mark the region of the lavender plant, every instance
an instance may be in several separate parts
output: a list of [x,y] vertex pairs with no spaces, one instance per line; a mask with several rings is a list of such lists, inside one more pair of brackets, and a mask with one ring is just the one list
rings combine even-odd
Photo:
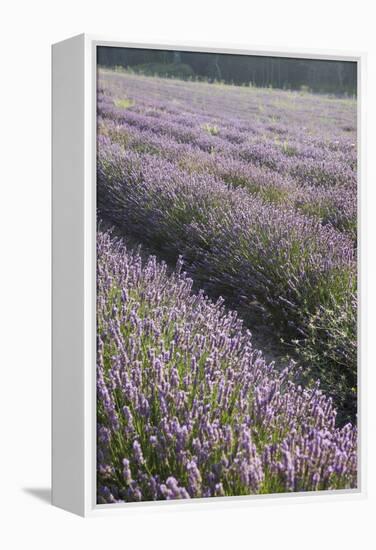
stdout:
[[[131,253],[115,236],[98,231],[97,297],[98,499],[99,503],[354,488],[357,483],[357,427],[345,421],[356,418],[357,343],[356,338],[357,285],[356,268],[357,165],[355,101],[301,93],[178,81],[100,70],[98,84],[98,215],[129,240],[147,245],[148,253]],[[302,365],[268,364],[260,352],[253,348],[250,329],[263,318]],[[156,253],[170,265],[160,264],[150,253]],[[177,260],[177,271],[170,271]]]
[[345,231],[356,241],[356,188],[344,186],[339,189],[335,187],[320,187],[303,183],[298,186],[293,178],[266,167],[256,165],[223,153],[207,152],[189,143],[176,142],[163,135],[157,134],[149,130],[141,130],[125,124],[120,125],[111,120],[104,121],[99,117],[99,134],[110,137],[112,142],[119,143],[127,150],[156,155],[176,164],[177,169],[183,168],[190,173],[194,172],[207,173],[235,187],[243,187],[252,194],[257,195],[265,201],[280,204],[286,204],[320,220],[324,224],[329,223],[341,230]]
[[322,393],[318,384],[304,390],[297,381],[299,374],[292,365],[281,372],[263,359],[261,353],[254,349],[249,331],[245,330],[236,312],[225,312],[222,299],[212,303],[202,292],[192,295],[192,282],[181,270],[181,259],[175,273],[168,274],[166,265],[158,263],[153,255],[143,262],[139,254],[128,252],[122,242],[99,230],[97,242],[97,323],[98,327],[97,382],[98,425],[97,429],[98,477],[98,503],[202,497],[355,488],[357,483],[357,431],[351,424],[336,428],[336,413],[331,400]]
[[283,338],[294,340],[297,350],[319,374],[325,387],[335,395],[338,403],[354,414],[356,406],[356,394],[353,389],[356,385],[356,267],[353,242],[330,225],[324,226],[313,219],[298,213],[292,208],[271,206],[240,188],[233,189],[209,174],[189,173],[164,160],[151,155],[129,152],[104,137],[100,137],[98,159],[98,204],[101,214],[124,231],[132,234],[174,261],[180,253],[191,275],[211,294],[224,296],[229,304],[242,306],[252,314],[254,304],[263,308],[264,314]]

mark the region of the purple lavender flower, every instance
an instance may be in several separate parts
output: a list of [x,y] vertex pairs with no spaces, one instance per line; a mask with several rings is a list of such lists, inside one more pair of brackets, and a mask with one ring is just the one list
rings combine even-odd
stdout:
[[[100,346],[98,356],[98,502],[110,502],[184,498],[276,492],[321,490],[357,487],[357,431],[350,423],[341,428],[336,426],[333,401],[321,391],[319,385],[305,389],[293,379],[300,374],[293,365],[281,371],[266,363],[261,354],[253,348],[251,336],[237,316],[225,309],[222,300],[215,304],[202,294],[192,294],[192,280],[175,273],[169,274],[166,265],[157,263],[155,257],[149,257],[144,264],[140,256],[128,252],[120,242],[106,233],[98,232],[98,326]],[[113,308],[113,300],[120,299],[124,287],[127,291],[127,308]],[[133,359],[117,363],[120,353]],[[178,318],[169,314],[171,308],[180,312]],[[118,374],[112,377],[115,363]]]
[[[98,130],[97,197],[99,216],[119,234],[128,236],[170,263],[169,268],[145,252],[130,253],[119,239],[108,233],[97,232],[97,499],[99,503],[352,488],[357,485],[357,429],[350,423],[341,427],[338,417],[356,411],[357,321],[357,267],[356,263],[357,199],[356,102],[290,92],[158,79],[98,70]],[[266,362],[254,345],[246,324],[261,312],[264,319],[304,363],[300,372],[292,362],[286,369]],[[304,375],[312,379],[311,370],[320,375],[321,383],[304,385]]]

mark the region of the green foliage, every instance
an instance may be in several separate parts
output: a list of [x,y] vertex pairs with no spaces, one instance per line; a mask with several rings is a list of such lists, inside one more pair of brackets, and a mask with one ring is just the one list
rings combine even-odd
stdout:
[[[312,378],[320,377],[322,389],[335,399],[339,412],[339,419],[341,423],[352,419],[357,406],[357,361],[356,310],[350,301],[341,300],[337,294],[330,305],[320,305],[311,316],[311,320],[307,327],[305,338],[295,342],[297,355],[308,366],[305,370],[304,376],[306,381]],[[333,339],[328,337],[328,326],[336,337]],[[349,364],[355,366],[351,369],[347,368]],[[336,291],[332,288],[331,293]]]
[[121,98],[123,99],[118,99],[114,102],[117,108],[118,107],[123,109],[127,109],[131,107],[135,104],[135,101],[131,99],[127,98]]
[[296,148],[291,145],[286,140],[282,143],[281,147],[283,152],[286,156],[292,156],[296,155]]
[[188,79],[194,76],[194,73],[192,69],[189,65],[181,63],[148,63],[137,65],[132,67],[132,71],[138,74],[142,74],[148,76],[158,76],[162,77],[175,78]]
[[220,131],[217,125],[208,123],[206,123],[203,125],[203,129],[211,135],[215,135],[213,136],[219,135]]

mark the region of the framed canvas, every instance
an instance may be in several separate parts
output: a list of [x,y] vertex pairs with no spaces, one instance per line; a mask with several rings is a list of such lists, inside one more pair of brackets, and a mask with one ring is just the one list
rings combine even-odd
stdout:
[[84,516],[144,505],[194,506],[232,504],[252,506],[263,500],[360,498],[365,492],[363,420],[365,402],[361,347],[362,292],[360,211],[362,202],[364,55],[332,52],[277,51],[203,44],[131,44],[81,35],[52,46],[53,313],[52,402],[52,491],[54,505]]

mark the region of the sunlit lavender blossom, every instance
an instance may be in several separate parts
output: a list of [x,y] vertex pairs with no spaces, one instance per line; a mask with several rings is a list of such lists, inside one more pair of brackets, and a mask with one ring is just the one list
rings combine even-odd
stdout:
[[192,281],[178,271],[169,275],[166,267],[151,256],[144,264],[139,255],[130,253],[108,233],[99,232],[97,250],[98,368],[98,503],[105,503],[297,491],[310,491],[357,487],[357,435],[354,426],[335,427],[336,412],[331,401],[316,387],[304,390],[294,379],[294,365],[279,372],[272,364],[268,365],[257,350],[253,349],[250,336],[235,312],[226,312],[220,300],[215,304],[202,294],[192,294]]

